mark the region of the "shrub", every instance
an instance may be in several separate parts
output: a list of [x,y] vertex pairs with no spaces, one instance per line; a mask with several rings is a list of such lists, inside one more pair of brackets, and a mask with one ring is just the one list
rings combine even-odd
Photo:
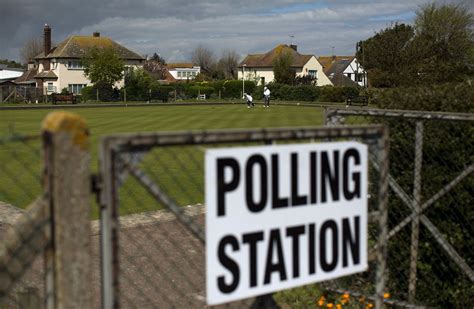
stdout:
[[[421,196],[426,200],[432,196],[463,171],[472,160],[474,153],[472,145],[474,134],[472,123],[467,122],[433,121],[424,121],[422,177],[423,181]],[[447,258],[429,232],[421,229],[419,238],[420,246],[418,265],[417,298],[423,305],[447,308],[460,308],[469,307],[474,296],[472,284],[463,272]],[[389,89],[373,92],[372,103],[382,108],[450,112],[474,112],[474,88],[471,81],[458,84],[448,84],[426,87]],[[474,260],[474,239],[470,227],[474,218],[474,210],[472,206],[472,188],[474,188],[474,177],[464,179],[430,209],[426,211],[429,219],[444,234],[449,236],[449,241],[470,265]],[[390,172],[399,185],[407,191],[412,191],[414,163],[412,159],[414,151],[414,121],[401,121],[397,118],[372,118],[374,122],[382,122],[390,127]],[[397,260],[392,259],[388,267],[390,287],[395,289],[406,286],[406,276],[400,276],[400,270],[409,268],[408,258]],[[397,252],[397,256],[409,257],[410,246],[405,243],[410,236],[409,230],[404,229],[389,244],[389,252]],[[401,214],[406,213],[406,207],[397,197],[392,195],[390,201],[389,222],[398,222]]]
[[120,93],[118,89],[114,88],[110,85],[103,83],[98,83],[92,86],[84,87],[81,91],[81,98],[83,102],[89,101],[93,101],[97,100],[97,94],[98,92],[99,101],[105,102],[112,101],[116,101],[120,99]]
[[318,100],[321,102],[345,102],[346,98],[349,97],[357,96],[358,95],[360,91],[360,87],[341,87],[325,86],[321,86],[320,89],[320,95]]
[[[242,81],[236,80],[228,80],[224,82],[222,96],[226,98],[241,98],[242,92]],[[253,94],[255,90],[256,86],[256,83],[252,81],[246,81],[244,82],[245,88],[245,92]]]

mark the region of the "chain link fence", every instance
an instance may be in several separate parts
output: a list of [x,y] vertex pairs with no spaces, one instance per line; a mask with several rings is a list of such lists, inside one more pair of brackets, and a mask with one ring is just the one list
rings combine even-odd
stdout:
[[48,297],[45,293],[45,286],[44,282],[46,275],[44,260],[42,254],[52,245],[47,235],[51,221],[48,214],[44,211],[46,201],[42,198],[41,181],[41,145],[39,136],[24,136],[17,134],[11,134],[0,138],[0,190],[0,307],[11,308],[32,308],[46,303]]
[[326,124],[331,125],[362,123],[385,123],[390,129],[390,191],[388,225],[388,273],[387,290],[390,294],[390,298],[402,301],[399,305],[412,306],[416,305],[449,308],[466,308],[471,306],[474,298],[474,273],[472,269],[474,262],[473,247],[474,231],[472,227],[474,216],[474,195],[472,189],[474,185],[474,116],[470,114],[456,114],[404,111],[374,110],[326,109]]
[[[102,210],[102,241],[104,306],[139,307],[186,307],[197,308],[206,306],[204,256],[205,236],[204,215],[206,208],[204,204],[204,155],[207,149],[276,144],[294,144],[333,140],[346,140],[355,136],[369,146],[369,150],[379,163],[379,170],[372,169],[370,209],[375,219],[371,224],[369,242],[373,248],[368,271],[362,275],[352,276],[345,279],[348,284],[374,300],[376,293],[383,291],[384,243],[384,209],[379,207],[384,199],[381,184],[380,170],[385,171],[387,160],[383,157],[388,145],[384,145],[381,126],[339,129],[309,128],[256,130],[182,133],[163,133],[104,137],[101,148],[101,169],[103,186],[101,198]],[[228,304],[221,307],[257,308],[274,305],[274,300],[268,296],[254,298]]]

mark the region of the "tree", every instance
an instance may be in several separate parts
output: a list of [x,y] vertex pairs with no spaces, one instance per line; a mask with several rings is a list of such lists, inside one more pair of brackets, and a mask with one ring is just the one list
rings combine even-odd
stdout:
[[28,39],[20,50],[20,54],[22,62],[26,64],[30,61],[31,61],[42,52],[43,52],[43,44],[40,38],[31,38],[29,39]]
[[227,50],[222,50],[222,54],[221,58],[218,63],[218,70],[223,72],[224,77],[227,79],[232,79],[236,78],[237,74],[237,68],[239,61],[240,56],[233,50]]
[[87,52],[85,56],[82,60],[82,64],[84,68],[84,74],[95,84],[99,83],[107,86],[112,87],[114,83],[122,79],[125,68],[123,60],[118,55],[113,48],[106,48],[102,49],[94,48]]
[[24,68],[24,65],[15,61],[6,59],[0,59],[0,64],[2,64],[6,65],[11,68]]
[[372,86],[377,87],[395,87],[399,86],[406,81],[406,66],[414,64],[408,59],[410,58],[408,46],[414,34],[413,28],[408,25],[395,23],[395,24],[377,33],[372,37],[364,41],[358,43],[358,49],[356,56],[360,62],[364,69],[368,71],[369,80]]
[[144,63],[143,68],[145,70],[155,79],[162,80],[166,78],[166,72],[167,72],[165,59],[156,53],[154,53],[152,57],[148,58],[149,57],[145,57],[147,58]]
[[282,51],[273,61],[273,69],[275,81],[278,83],[287,84],[292,84],[294,80],[295,76],[295,71],[291,67],[293,60],[292,54],[288,51]]
[[216,61],[214,59],[214,55],[212,51],[206,47],[199,45],[192,53],[191,58],[193,63],[201,67],[201,71],[206,73],[210,73],[215,65]]
[[416,60],[416,69],[420,79],[423,84],[441,83],[453,81],[462,81],[468,74],[472,76],[473,70],[472,65],[474,61],[474,38],[473,34],[474,16],[466,7],[454,4],[438,5],[440,4],[431,3],[422,7],[417,13],[415,21],[415,37],[412,43],[412,47],[413,55]]
[[463,80],[468,76],[472,76],[474,72],[473,66],[474,60],[474,39],[473,32],[474,18],[472,13],[466,8],[460,5],[450,4],[441,5],[432,3],[424,6],[417,11],[414,27],[402,24],[395,24],[377,33],[372,37],[358,44],[357,58],[368,72],[369,82],[376,87],[391,87],[421,85],[430,85]]

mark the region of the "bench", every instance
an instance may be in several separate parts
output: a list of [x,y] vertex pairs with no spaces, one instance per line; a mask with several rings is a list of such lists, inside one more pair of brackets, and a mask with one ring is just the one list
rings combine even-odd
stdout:
[[349,106],[368,106],[369,98],[368,96],[353,96],[355,97],[350,97],[346,98],[346,105]]
[[56,105],[58,101],[59,102],[71,102],[72,104],[76,104],[76,96],[73,94],[57,94],[53,93],[52,96],[52,101],[53,105]]
[[197,100],[206,100],[206,94],[200,94],[197,96]]

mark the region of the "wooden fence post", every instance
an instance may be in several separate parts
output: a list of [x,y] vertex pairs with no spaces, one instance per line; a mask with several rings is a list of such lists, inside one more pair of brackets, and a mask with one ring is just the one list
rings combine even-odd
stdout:
[[89,149],[88,130],[84,121],[80,116],[67,112],[53,112],[46,117],[42,126],[45,168],[44,186],[48,196],[49,208],[53,217],[54,226],[51,231],[52,245],[49,252],[45,254],[46,265],[52,269],[52,275],[46,279],[47,293],[52,291],[52,296],[47,299],[47,308],[92,308],[91,274],[90,207],[91,188],[89,166],[90,158]]

